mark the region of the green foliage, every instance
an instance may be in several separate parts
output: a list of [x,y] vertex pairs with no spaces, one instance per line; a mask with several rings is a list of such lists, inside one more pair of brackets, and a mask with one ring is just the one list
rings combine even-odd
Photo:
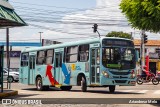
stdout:
[[132,35],[127,33],[119,32],[113,31],[109,33],[105,36],[108,37],[115,37],[126,38],[131,39],[132,37]]
[[135,28],[142,30],[153,32],[154,32],[156,33],[160,31],[160,0],[122,0],[120,4],[120,8],[122,11],[126,16],[132,27]]

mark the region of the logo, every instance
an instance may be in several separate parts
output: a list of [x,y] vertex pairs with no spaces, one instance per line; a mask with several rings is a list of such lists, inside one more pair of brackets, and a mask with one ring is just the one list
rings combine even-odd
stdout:
[[12,104],[12,103],[11,99],[2,99],[2,104],[5,105]]
[[68,65],[68,71],[82,70],[81,69],[81,67],[76,65],[77,64],[70,64],[72,65]]
[[17,104],[22,105],[26,104],[27,105],[31,104],[32,105],[37,105],[42,104],[42,101],[40,100],[24,100],[26,99],[22,100],[10,99],[2,99],[2,104],[5,105],[13,105]]

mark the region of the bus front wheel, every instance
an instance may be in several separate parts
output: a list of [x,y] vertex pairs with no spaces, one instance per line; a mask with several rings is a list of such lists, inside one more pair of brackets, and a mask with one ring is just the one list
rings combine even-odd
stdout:
[[86,92],[87,90],[87,86],[86,81],[84,77],[82,77],[81,84],[81,90],[82,92]]
[[110,87],[109,85],[109,91],[110,93],[114,93],[115,91],[115,85],[111,85]]

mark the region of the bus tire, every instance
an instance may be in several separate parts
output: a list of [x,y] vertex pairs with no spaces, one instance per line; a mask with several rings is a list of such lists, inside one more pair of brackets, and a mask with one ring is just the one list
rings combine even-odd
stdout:
[[36,80],[36,87],[38,91],[40,91],[44,90],[44,87],[42,82],[42,78],[40,77],[39,76]]
[[86,92],[87,90],[87,84],[85,79],[82,75],[81,86],[81,90],[82,92]]
[[109,85],[109,91],[110,93],[114,93],[115,91],[115,85],[111,85],[110,87]]
[[61,90],[66,91],[70,91],[72,87],[73,86],[61,86],[61,88],[60,86]]

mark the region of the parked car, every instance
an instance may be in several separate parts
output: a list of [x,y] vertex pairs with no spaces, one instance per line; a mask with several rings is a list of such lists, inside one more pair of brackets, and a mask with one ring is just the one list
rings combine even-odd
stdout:
[[14,72],[16,71],[9,70],[9,77],[8,74],[8,70],[9,69],[5,68],[3,70],[3,80],[5,81],[14,82],[12,81],[18,82],[19,80],[19,72]]
[[10,68],[10,70],[17,72],[19,72],[19,68]]

